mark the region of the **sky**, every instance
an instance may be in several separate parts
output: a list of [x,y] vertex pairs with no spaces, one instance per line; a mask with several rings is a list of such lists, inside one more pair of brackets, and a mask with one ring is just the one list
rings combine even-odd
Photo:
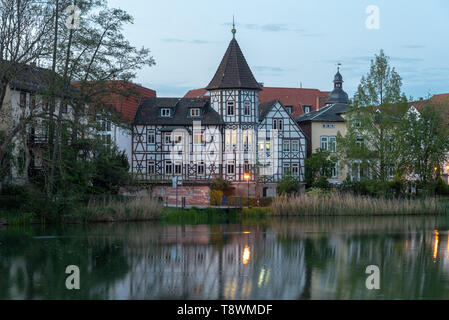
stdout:
[[[207,86],[216,71],[231,39],[232,20],[234,14],[237,32],[236,38],[257,81],[271,87],[293,87],[314,88],[329,92],[333,87],[332,81],[337,68],[337,63],[341,63],[341,72],[345,80],[344,89],[352,97],[362,77],[369,72],[370,62],[382,48],[390,59],[390,63],[403,79],[403,91],[409,97],[426,97],[430,94],[449,93],[449,42],[447,36],[449,29],[449,0],[410,1],[400,0],[346,0],[342,1],[328,0],[239,0],[108,0],[110,7],[124,9],[134,17],[134,23],[125,27],[124,34],[134,46],[149,48],[156,62],[155,66],[141,69],[135,82],[157,91],[158,97],[182,97],[188,90]],[[368,6],[377,6],[378,14],[372,10],[367,12]]]

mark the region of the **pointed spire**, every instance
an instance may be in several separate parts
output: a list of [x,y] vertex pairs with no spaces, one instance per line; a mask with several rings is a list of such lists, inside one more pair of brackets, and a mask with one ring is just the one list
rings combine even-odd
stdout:
[[206,88],[207,90],[226,89],[243,89],[262,90],[259,84],[256,80],[235,38],[231,39],[231,40],[227,50],[212,80]]
[[234,14],[233,17],[233,27],[231,31],[233,35],[233,38],[235,38],[235,35],[237,31],[236,31],[235,27]]

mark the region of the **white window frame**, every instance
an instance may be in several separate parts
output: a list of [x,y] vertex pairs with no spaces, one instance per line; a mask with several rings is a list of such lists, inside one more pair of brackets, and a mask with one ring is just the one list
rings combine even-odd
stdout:
[[291,152],[299,152],[300,148],[299,150],[299,140],[292,140],[291,143]]
[[251,116],[251,102],[249,101],[245,101],[244,104],[244,116]]
[[329,147],[329,137],[327,136],[321,136],[320,139],[320,148],[325,151],[328,151]]
[[161,114],[160,112],[161,117],[171,117],[171,109],[169,108],[161,108]]
[[193,117],[200,117],[200,109],[198,108],[191,108],[190,111],[190,116]]
[[[155,130],[149,130],[148,133],[148,144],[150,144],[154,145],[156,140],[156,135]],[[152,139],[149,138],[152,137]]]
[[152,161],[148,163],[148,174],[153,175],[156,173],[156,166],[154,161]]
[[[226,112],[227,116],[235,116],[235,102],[233,101],[227,101],[226,106]],[[231,110],[233,112],[228,112]]]
[[[165,175],[172,175],[173,173],[173,163],[170,161],[166,161],[165,163],[165,167],[164,169]],[[170,170],[167,170],[167,168],[170,168]],[[168,172],[169,171],[171,172]]]
[[291,145],[290,140],[284,140],[283,143],[283,152],[291,152]]
[[291,174],[294,176],[299,176],[299,163],[292,163],[291,170]]
[[[226,171],[228,175],[235,174],[235,164],[233,163],[227,163]],[[230,168],[232,168],[232,173],[230,169]]]

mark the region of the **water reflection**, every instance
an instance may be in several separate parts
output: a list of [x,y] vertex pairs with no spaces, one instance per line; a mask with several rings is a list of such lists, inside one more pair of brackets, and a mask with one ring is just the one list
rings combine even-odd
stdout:
[[[0,299],[445,299],[449,298],[449,224],[446,218],[427,217],[399,218],[327,218],[282,219],[257,223],[244,222],[237,225],[213,225],[183,226],[157,225],[150,223],[77,226],[50,229],[8,230],[0,231]],[[69,291],[65,289],[65,267],[70,264],[78,265],[81,271],[81,291]],[[378,265],[381,272],[381,290],[369,291],[365,287],[367,265]]]

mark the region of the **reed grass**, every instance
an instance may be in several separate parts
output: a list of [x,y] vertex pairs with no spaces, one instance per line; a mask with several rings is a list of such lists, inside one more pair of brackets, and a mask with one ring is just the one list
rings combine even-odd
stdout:
[[272,204],[272,212],[274,216],[292,216],[345,215],[439,215],[446,214],[446,207],[442,202],[435,198],[417,199],[395,199],[377,198],[353,195],[348,193],[332,193],[327,195],[305,194],[294,197],[281,197],[275,198]]
[[158,199],[147,196],[138,197],[127,199],[96,199],[90,201],[84,211],[84,217],[85,221],[94,222],[107,222],[130,221],[135,221],[156,220],[160,218],[163,208],[163,204]]

